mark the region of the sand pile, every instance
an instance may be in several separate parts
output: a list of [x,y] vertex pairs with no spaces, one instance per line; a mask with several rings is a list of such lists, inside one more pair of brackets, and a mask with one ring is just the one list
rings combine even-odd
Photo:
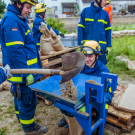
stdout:
[[62,95],[61,96],[68,99],[75,101],[77,100],[77,90],[72,81],[73,80],[70,80],[64,83],[65,84],[65,88],[62,84],[60,87],[61,87]]

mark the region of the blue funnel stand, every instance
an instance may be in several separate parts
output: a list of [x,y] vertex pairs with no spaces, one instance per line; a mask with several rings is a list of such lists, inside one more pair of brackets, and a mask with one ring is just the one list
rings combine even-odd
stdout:
[[[69,107],[62,104],[58,101],[53,105],[61,109],[71,113],[74,114],[74,115],[78,122],[84,130],[85,131],[85,135],[91,135],[91,133],[99,127],[100,127],[100,135],[104,135],[104,129],[106,120],[105,115],[105,106],[104,89],[105,79],[112,79],[112,82],[111,87],[113,91],[116,91],[117,85],[117,83],[118,75],[107,73],[103,73],[101,77],[101,84],[97,85],[87,82],[85,82],[85,99],[86,113],[89,115],[84,115],[78,112],[74,109]],[[91,123],[92,111],[93,105],[99,113],[99,118],[94,124],[93,126]],[[97,96],[92,96],[92,89],[96,89],[97,91]]]

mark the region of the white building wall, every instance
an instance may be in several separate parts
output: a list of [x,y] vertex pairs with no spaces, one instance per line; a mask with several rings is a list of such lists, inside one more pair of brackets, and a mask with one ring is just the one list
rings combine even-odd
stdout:
[[119,10],[124,10],[128,11],[128,5],[135,5],[135,1],[116,1],[118,2],[114,1],[111,1],[112,7],[114,9],[115,7],[116,10],[113,10],[113,13],[114,14],[119,14]]
[[[48,7],[52,7],[56,6],[57,8],[57,10],[55,10],[55,14],[58,15],[58,14],[62,14],[62,4],[60,3],[74,3],[77,1],[75,0],[43,0],[41,1],[43,2],[44,1],[44,4],[48,5],[46,6]],[[41,0],[39,0],[40,2]]]

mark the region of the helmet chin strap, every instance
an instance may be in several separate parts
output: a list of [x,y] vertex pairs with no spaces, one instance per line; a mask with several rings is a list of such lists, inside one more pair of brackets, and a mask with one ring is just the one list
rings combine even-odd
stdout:
[[102,8],[101,6],[102,0],[100,0],[100,2],[97,1],[99,0],[95,0],[95,2],[96,2],[98,6]]
[[38,14],[44,18],[45,18],[45,12],[40,13]]
[[95,61],[90,65],[92,66],[96,63],[97,59],[97,53],[95,59]]
[[14,2],[13,5],[19,12],[21,14],[22,11],[24,6],[24,3],[20,5],[22,6],[20,8],[17,6],[17,2]]

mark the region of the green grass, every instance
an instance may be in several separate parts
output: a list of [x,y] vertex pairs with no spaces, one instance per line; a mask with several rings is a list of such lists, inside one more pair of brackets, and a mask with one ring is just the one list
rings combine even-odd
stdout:
[[42,121],[40,119],[36,119],[36,122],[39,123]]
[[8,132],[7,126],[0,128],[0,135],[6,135],[7,130]]
[[112,31],[116,31],[129,30],[135,30],[135,24],[124,24],[122,25],[112,25]]
[[126,63],[121,61],[117,59],[116,60],[116,56],[121,56],[121,55],[123,56],[124,55],[129,57],[131,61],[132,60],[135,60],[135,42],[134,37],[132,37],[126,36],[128,37],[124,37],[112,39],[112,48],[107,49],[109,50],[109,55],[107,57],[108,62],[106,66],[107,66],[111,73],[122,74],[128,75],[132,77],[135,77],[135,71],[128,68],[127,64]]

